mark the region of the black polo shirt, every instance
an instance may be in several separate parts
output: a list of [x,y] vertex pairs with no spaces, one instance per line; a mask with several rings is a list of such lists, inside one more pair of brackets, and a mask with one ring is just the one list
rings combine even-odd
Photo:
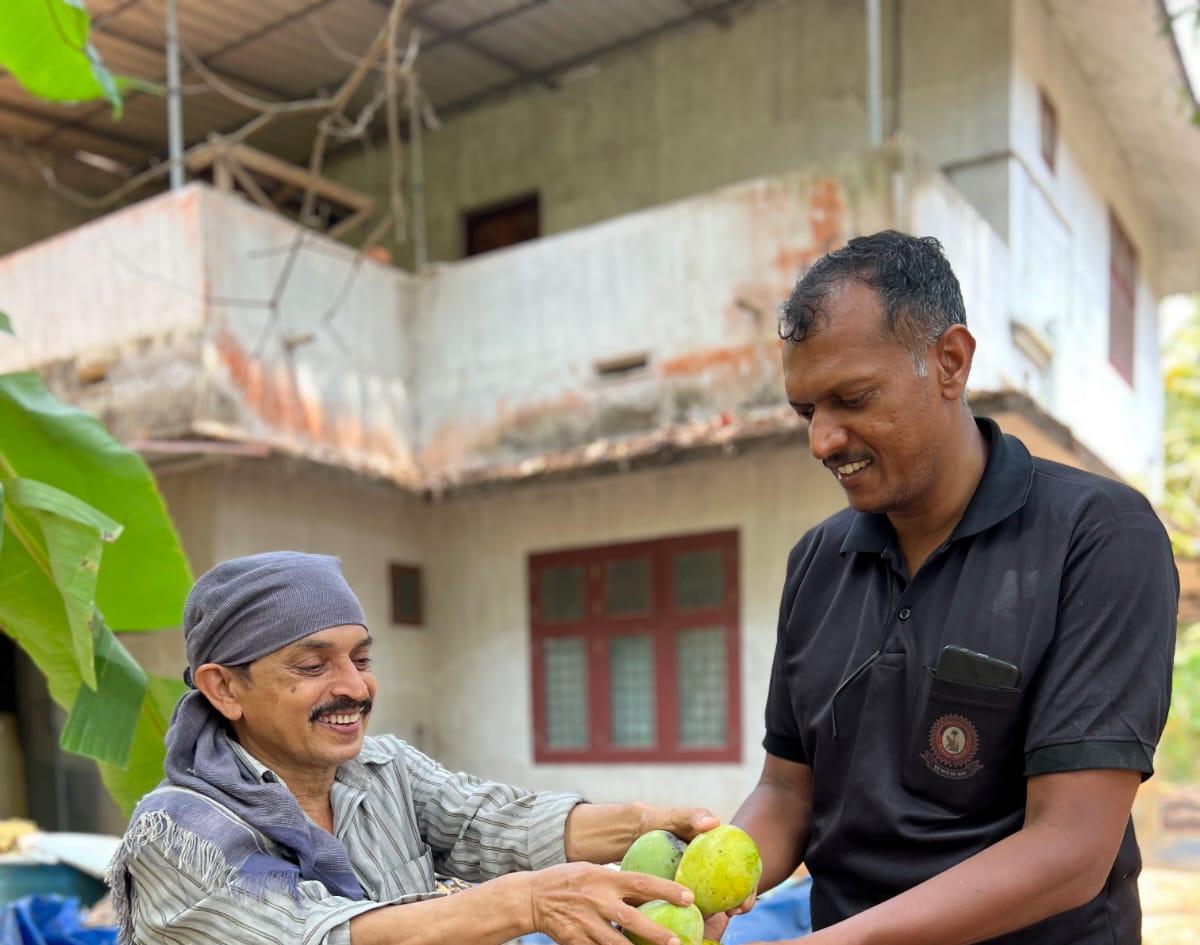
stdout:
[[[825,927],[913,887],[1017,831],[1024,822],[1026,776],[1084,769],[1134,769],[1148,776],[1169,703],[1179,583],[1165,531],[1146,499],[1122,484],[1032,456],[1020,441],[980,418],[989,449],[985,472],[958,526],[910,580],[888,517],[844,509],[805,534],[789,556],[766,718],[765,748],[775,756],[812,766],[814,785],[812,827],[804,859],[813,877],[813,927]],[[1009,943],[1138,943],[1141,935],[1136,881],[1141,864],[1131,821],[1105,889],[1087,905],[993,941]],[[955,644],[1014,663],[1021,672],[1016,688],[983,687],[936,678],[932,669],[946,644]]]

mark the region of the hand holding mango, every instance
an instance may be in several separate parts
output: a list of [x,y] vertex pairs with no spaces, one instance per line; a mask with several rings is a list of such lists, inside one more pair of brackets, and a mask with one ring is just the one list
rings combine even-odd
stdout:
[[[695,904],[684,909],[665,903],[648,903],[640,908],[648,917],[674,931],[683,945],[701,945],[703,937],[703,918],[732,910],[746,902],[755,893],[762,870],[762,860],[753,839],[741,829],[731,825],[720,825],[696,833],[689,844],[667,830],[655,830],[642,834],[630,847],[622,861],[621,869],[670,879],[694,891]],[[637,936],[627,935],[637,945]]]
[[695,895],[695,903],[705,916],[731,910],[745,902],[757,889],[762,870],[761,856],[753,839],[741,829],[732,825],[721,825],[696,837],[685,849],[674,878],[677,883],[691,889]]
[[[678,938],[682,945],[701,945],[704,932],[704,919],[696,905],[678,906],[663,900],[654,900],[638,907],[638,911],[654,922],[672,931]],[[624,933],[634,945],[653,945],[649,941],[626,929]]]

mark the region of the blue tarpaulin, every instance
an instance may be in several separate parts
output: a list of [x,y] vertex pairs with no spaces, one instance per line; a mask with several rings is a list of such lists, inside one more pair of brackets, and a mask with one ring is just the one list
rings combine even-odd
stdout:
[[768,942],[795,938],[811,932],[810,898],[811,879],[807,878],[776,887],[767,897],[759,900],[751,912],[732,918],[722,939],[723,945],[744,945],[751,942]]
[[7,904],[0,913],[0,945],[114,945],[117,935],[116,927],[100,927],[86,928],[82,926],[80,902],[78,898],[53,895],[31,895]]

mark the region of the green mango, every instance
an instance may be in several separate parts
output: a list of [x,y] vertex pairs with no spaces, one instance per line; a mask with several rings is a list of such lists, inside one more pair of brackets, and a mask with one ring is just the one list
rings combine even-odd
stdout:
[[621,870],[646,874],[669,880],[673,880],[687,843],[671,832],[664,830],[654,830],[643,834],[634,841],[627,851],[621,862]]
[[695,837],[685,850],[674,878],[676,882],[692,890],[695,895],[695,903],[705,917],[729,910],[741,904],[757,887],[762,871],[762,860],[756,845],[751,837],[734,825],[721,825]]
[[[704,929],[704,918],[695,904],[684,907],[677,906],[664,900],[655,900],[639,906],[638,910],[656,923],[672,931],[679,940],[682,945],[701,945]],[[635,945],[653,945],[647,939],[627,930],[623,930],[626,937]]]

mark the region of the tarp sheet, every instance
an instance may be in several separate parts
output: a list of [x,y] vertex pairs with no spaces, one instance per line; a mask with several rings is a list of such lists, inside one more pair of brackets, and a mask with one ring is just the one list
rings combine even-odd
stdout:
[[31,895],[7,904],[0,913],[0,945],[115,945],[117,934],[116,927],[102,927],[84,928],[81,922],[80,899],[50,895]]

